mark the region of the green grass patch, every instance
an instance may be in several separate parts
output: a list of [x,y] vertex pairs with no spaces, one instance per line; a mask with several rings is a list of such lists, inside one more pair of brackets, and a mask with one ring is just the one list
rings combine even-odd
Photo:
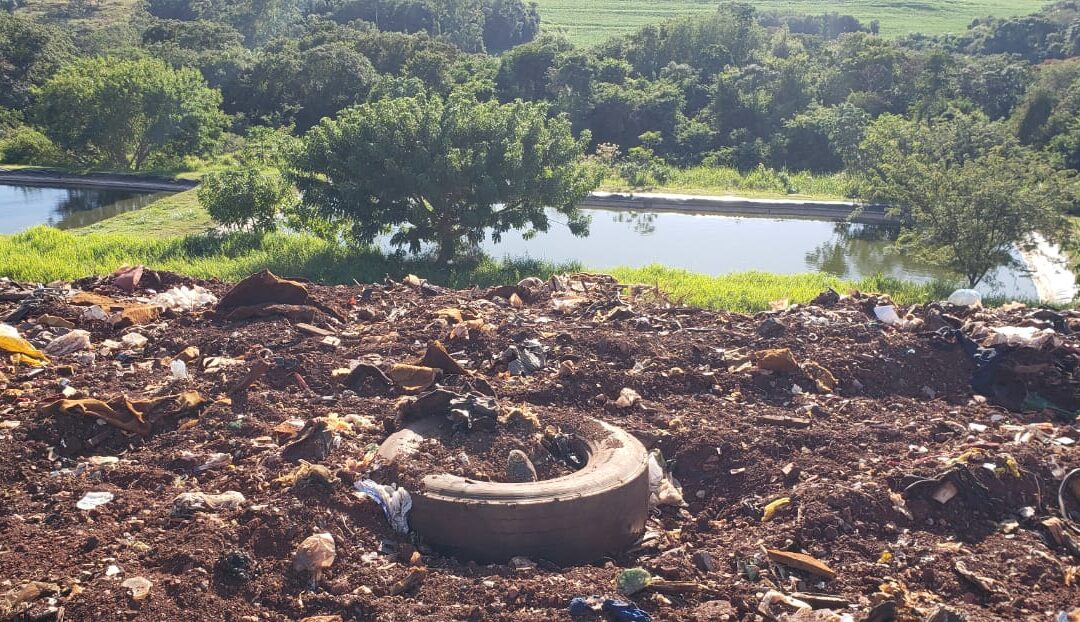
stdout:
[[[247,233],[206,234],[164,238],[118,233],[73,233],[42,226],[17,234],[0,237],[0,274],[20,281],[47,282],[110,273],[123,264],[140,264],[202,278],[219,278],[233,282],[265,267],[285,276],[302,277],[324,283],[380,282],[388,275],[397,280],[410,272],[448,286],[460,288],[512,283],[530,275],[546,278],[553,274],[582,270],[577,263],[556,264],[535,260],[495,260],[484,257],[450,267],[427,257],[388,255],[375,250],[344,247],[306,234],[274,233],[259,235]],[[742,312],[767,310],[771,301],[783,299],[803,304],[830,286],[840,291],[860,290],[887,293],[902,304],[940,299],[952,292],[952,286],[944,283],[916,284],[888,278],[871,278],[850,282],[822,274],[783,275],[755,272],[709,276],[657,265],[638,269],[625,268],[603,269],[626,283],[640,283],[659,287],[674,303]]]
[[84,227],[71,230],[74,235],[81,236],[104,234],[120,234],[155,239],[183,236],[207,232],[215,227],[213,220],[199,202],[196,188],[165,197],[141,209],[121,214]]
[[619,177],[610,177],[603,182],[602,189],[613,191],[637,191],[670,192],[704,195],[737,195],[755,198],[842,199],[848,195],[851,184],[850,178],[844,173],[817,175],[807,172],[788,172],[759,167],[747,172],[742,172],[735,168],[702,166],[685,168],[666,166],[668,178],[664,183],[645,187],[634,187]]
[[554,273],[579,270],[581,266],[571,263],[557,264],[528,260],[494,260],[483,258],[456,266],[448,266],[424,257],[417,258],[384,254],[372,249],[344,247],[307,234],[283,233],[256,234],[250,233],[205,234],[182,237],[154,238],[143,234],[103,233],[80,234],[39,226],[17,234],[0,236],[0,274],[20,281],[41,282],[76,279],[89,275],[109,274],[123,264],[142,264],[155,269],[172,271],[200,278],[218,278],[228,281],[239,280],[265,267],[277,273],[326,283],[381,282],[387,275],[396,278],[413,273],[453,287],[485,286],[517,281],[527,276],[547,277]]
[[743,312],[755,312],[769,309],[772,301],[786,300],[793,304],[805,304],[830,287],[842,293],[856,291],[887,293],[899,304],[913,304],[946,298],[955,288],[953,284],[941,282],[916,283],[885,277],[871,277],[856,281],[849,281],[821,273],[786,275],[761,272],[746,272],[715,276],[711,276],[655,264],[641,268],[616,268],[606,271],[624,283],[638,283],[658,287],[674,303],[683,305]]
[[[853,15],[866,23],[876,19],[880,24],[880,32],[888,37],[917,32],[927,34],[962,33],[973,19],[989,16],[1006,17],[1034,12],[1046,4],[1041,0],[923,0],[915,1],[883,0],[802,0],[795,2],[780,0],[755,0],[752,5],[760,10],[794,11],[803,14],[820,14],[830,12]],[[573,42],[584,45],[596,44],[612,36],[630,33],[647,24],[654,24],[679,15],[716,11],[716,3],[696,0],[593,0],[538,0],[543,29],[562,32]]]

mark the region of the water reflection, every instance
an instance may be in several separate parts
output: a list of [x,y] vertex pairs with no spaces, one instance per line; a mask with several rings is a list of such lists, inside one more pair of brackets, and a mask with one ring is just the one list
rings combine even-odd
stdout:
[[[589,236],[581,239],[571,235],[565,226],[553,226],[550,231],[528,239],[512,232],[504,235],[501,243],[485,242],[481,249],[496,257],[527,257],[557,262],[577,261],[588,267],[643,266],[655,263],[711,274],[756,270],[787,274],[822,271],[847,279],[858,279],[878,274],[916,281],[951,278],[945,271],[905,255],[893,247],[898,231],[888,226],[856,225],[829,221],[739,217],[668,212],[636,212],[584,209],[593,218]],[[1036,298],[1036,293],[1030,277],[1018,270],[1003,268],[994,274],[995,283],[982,289],[1004,295]]]
[[36,225],[45,224],[62,229],[70,229],[86,226],[116,215],[140,209],[171,193],[154,193],[120,190],[71,188],[65,189],[7,185],[0,185],[0,233],[14,233]]

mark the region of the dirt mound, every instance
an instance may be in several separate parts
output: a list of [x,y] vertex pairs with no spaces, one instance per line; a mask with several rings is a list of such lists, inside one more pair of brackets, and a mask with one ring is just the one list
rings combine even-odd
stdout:
[[[8,286],[0,310],[19,332],[0,339],[20,364],[4,368],[0,436],[0,620],[298,620],[568,620],[571,598],[598,595],[617,598],[616,581],[627,568],[643,567],[653,579],[631,598],[657,621],[788,619],[944,620],[1051,620],[1077,606],[1079,540],[1067,511],[1080,517],[1079,486],[1060,486],[1079,464],[1077,414],[1080,404],[1080,314],[1016,307],[986,310],[934,305],[900,310],[893,326],[876,319],[888,299],[858,294],[753,317],[672,306],[646,287],[624,287],[601,275],[574,275],[491,290],[448,291],[412,277],[404,283],[348,287],[290,284],[262,274],[290,295],[279,301],[252,280],[245,300],[226,285],[165,274],[138,284],[83,278],[77,303],[70,290]],[[669,498],[653,512],[644,539],[616,558],[563,569],[540,558],[486,566],[446,557],[392,528],[380,506],[353,486],[377,474],[377,445],[412,416],[447,416],[457,430],[448,445],[430,449],[405,488],[431,468],[499,481],[511,449],[527,453],[542,480],[569,472],[551,441],[590,416],[622,427],[663,456],[685,502]],[[228,304],[230,314],[203,303],[184,306],[147,289],[147,283],[204,288]],[[802,605],[838,611],[836,618],[793,614]],[[44,367],[30,366],[53,347]],[[259,312],[237,316],[244,304]]]

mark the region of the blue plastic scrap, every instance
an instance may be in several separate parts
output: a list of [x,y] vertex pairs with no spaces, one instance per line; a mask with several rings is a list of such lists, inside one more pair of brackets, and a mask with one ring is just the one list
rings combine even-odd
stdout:
[[603,613],[614,622],[652,622],[651,616],[633,603],[611,599],[607,599],[597,596],[577,597],[571,600],[567,611],[573,616],[594,616],[599,613]]

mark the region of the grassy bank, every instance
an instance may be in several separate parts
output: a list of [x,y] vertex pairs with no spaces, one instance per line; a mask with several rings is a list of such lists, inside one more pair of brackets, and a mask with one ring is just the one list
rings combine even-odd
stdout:
[[[39,226],[26,232],[0,237],[0,274],[22,281],[48,282],[108,273],[125,264],[140,264],[199,277],[236,281],[266,266],[277,273],[331,283],[378,282],[388,275],[396,279],[412,272],[438,283],[455,287],[486,286],[515,282],[527,276],[546,278],[552,274],[583,269],[575,263],[555,264],[531,260],[480,260],[452,268],[428,258],[389,256],[371,249],[351,249],[304,234],[207,234],[165,238],[121,233],[72,233]],[[766,310],[772,300],[787,299],[793,303],[805,303],[829,286],[841,291],[856,289],[891,293],[898,302],[911,303],[939,299],[951,291],[949,285],[918,285],[890,279],[875,278],[852,282],[821,274],[781,275],[762,273],[741,273],[714,277],[658,266],[643,268],[595,268],[613,274],[624,282],[658,286],[676,303],[745,312]]]
[[667,179],[662,183],[648,186],[631,186],[623,179],[611,176],[603,182],[602,190],[614,191],[665,192],[706,195],[736,195],[755,198],[832,199],[845,199],[851,184],[850,178],[844,174],[816,175],[806,172],[791,173],[760,167],[744,173],[735,168],[700,166],[685,168],[666,166]]
[[207,212],[198,202],[197,190],[193,189],[160,199],[142,209],[118,215],[82,228],[71,230],[74,235],[118,234],[160,239],[204,233],[214,228],[215,224]]

